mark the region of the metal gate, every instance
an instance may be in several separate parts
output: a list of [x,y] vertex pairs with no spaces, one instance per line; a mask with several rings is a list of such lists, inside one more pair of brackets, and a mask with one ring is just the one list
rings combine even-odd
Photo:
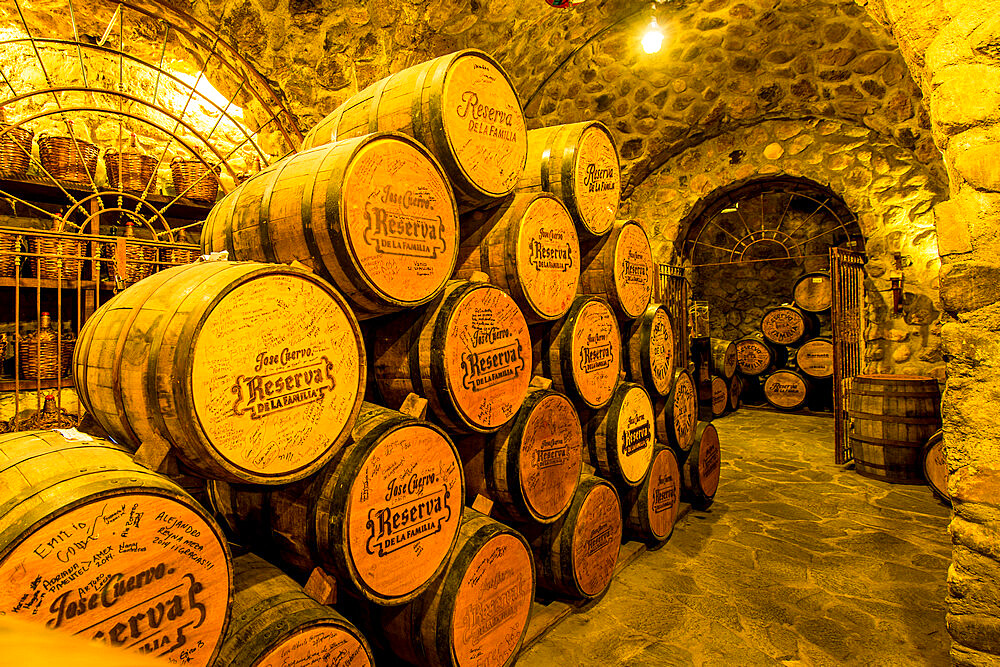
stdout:
[[688,285],[684,275],[684,269],[679,266],[660,264],[654,288],[654,296],[657,301],[664,306],[670,315],[674,336],[674,361],[675,368],[686,368],[689,360],[688,299]]
[[834,375],[835,461],[838,465],[852,461],[853,455],[847,439],[849,425],[847,410],[847,403],[853,378],[862,372],[864,349],[863,339],[864,323],[864,254],[835,247],[830,250],[830,268],[833,300],[831,314],[833,335]]

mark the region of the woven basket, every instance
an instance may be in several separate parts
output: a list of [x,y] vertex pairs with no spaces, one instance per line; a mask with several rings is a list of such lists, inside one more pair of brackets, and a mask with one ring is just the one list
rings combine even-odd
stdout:
[[217,199],[219,187],[218,176],[221,172],[221,167],[217,165],[213,169],[212,174],[201,160],[183,160],[176,157],[171,163],[171,170],[174,184],[177,195],[200,201],[213,202]]
[[43,313],[40,329],[21,338],[19,349],[19,362],[22,378],[29,380],[42,380],[66,377],[69,372],[75,340],[71,335],[63,335],[61,350],[56,332],[51,329],[48,313]]
[[[127,284],[131,284],[139,281],[155,273],[157,269],[157,248],[155,247],[126,242],[125,251],[126,266],[124,275],[119,276]],[[101,257],[113,259],[115,257],[116,243],[107,243],[101,245]],[[113,261],[108,264],[108,273],[112,280],[119,277],[116,265]]]
[[[105,166],[109,184],[114,189],[137,191],[147,191],[152,191],[155,185],[155,171],[159,161],[154,156],[128,152],[119,153],[107,152],[105,156]],[[119,173],[122,179],[119,184]]]
[[81,278],[82,267],[85,256],[85,242],[73,238],[30,237],[28,241],[29,249],[32,254],[49,255],[42,257],[30,257],[30,266],[34,276],[45,280],[58,280],[61,274],[62,280],[77,280]]
[[14,277],[18,259],[24,259],[18,257],[16,253],[22,253],[25,249],[24,239],[19,235],[7,233],[0,233],[0,277]]
[[[52,177],[58,180],[78,184],[91,185],[96,178],[99,149],[93,144],[66,136],[42,136],[39,140],[39,155],[42,166]],[[82,154],[83,160],[79,159]]]
[[0,176],[5,177],[21,178],[25,176],[29,165],[34,133],[26,128],[14,127],[0,123],[0,132],[7,130],[0,139]]
[[185,248],[169,247],[161,247],[159,250],[159,258],[163,268],[194,262],[200,255],[199,251]]

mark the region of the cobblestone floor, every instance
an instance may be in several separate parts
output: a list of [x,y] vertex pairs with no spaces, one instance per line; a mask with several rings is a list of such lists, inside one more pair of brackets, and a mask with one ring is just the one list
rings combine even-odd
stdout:
[[563,620],[520,656],[518,667],[715,665],[722,666],[773,665],[948,665],[949,638],[944,622],[947,570],[952,553],[947,527],[951,512],[924,486],[893,485],[865,478],[833,461],[833,419],[744,410],[716,421],[724,457],[721,484],[713,506],[706,512],[692,511],[678,523],[670,540],[661,549],[643,554],[617,576],[603,600]]

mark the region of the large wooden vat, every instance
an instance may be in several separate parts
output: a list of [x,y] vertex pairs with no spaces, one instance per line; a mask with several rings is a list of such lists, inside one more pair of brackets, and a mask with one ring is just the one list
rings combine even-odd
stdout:
[[219,655],[219,664],[229,667],[288,667],[293,665],[307,667],[370,667],[374,662],[365,637],[347,619],[330,607],[320,604],[307,595],[297,583],[281,571],[252,553],[248,553],[234,559],[234,592],[230,625]]
[[517,185],[518,190],[551,192],[563,201],[579,227],[589,235],[600,236],[608,232],[614,223],[619,208],[621,189],[620,160],[613,136],[604,124],[597,120],[534,129],[527,132],[527,158],[524,170]]
[[545,527],[541,533],[530,540],[535,559],[538,587],[575,599],[593,599],[604,593],[610,584],[617,561],[623,529],[621,509],[618,493],[610,483],[598,477],[584,474],[568,512],[558,521]]
[[212,504],[242,539],[263,556],[276,558],[302,575],[318,566],[335,575],[339,586],[345,592],[380,605],[399,606],[419,595],[442,570],[457,537],[464,497],[464,485],[459,454],[441,427],[365,402],[352,433],[351,443],[313,478],[270,490],[211,483]]
[[581,253],[575,226],[564,205],[554,196],[544,193],[516,194],[495,210],[470,214],[467,222],[463,221],[463,228],[472,232],[463,235],[455,277],[469,279],[477,270],[486,273],[493,284],[509,292],[530,324],[557,319],[568,311],[577,292],[579,282]]
[[519,100],[511,80],[495,60],[482,51],[467,49],[436,58],[398,72],[369,86],[348,99],[307,133],[303,148],[380,131],[398,131],[413,137],[426,146],[440,161],[452,184],[460,207],[469,210],[491,204],[512,192],[524,168],[527,146],[525,121]]
[[383,615],[384,631],[390,647],[397,655],[414,664],[435,667],[505,667],[514,663],[526,632],[535,588],[534,564],[529,544],[518,532],[475,511],[466,508],[457,543],[443,575],[429,590],[400,610]]
[[454,197],[439,163],[421,145],[404,135],[380,133],[317,148],[288,156],[251,177],[212,208],[202,232],[202,251],[229,251],[229,259],[286,263],[296,259],[333,283],[350,302],[361,319],[427,303],[441,291],[454,270],[458,249],[458,220]]
[[620,488],[638,486],[647,475],[652,459],[655,440],[653,407],[648,393],[641,385],[633,383],[620,383],[608,405],[594,412],[585,427],[587,460],[596,468],[600,475],[610,480]]
[[643,385],[653,396],[667,396],[672,386],[674,371],[674,336],[669,313],[662,304],[651,303],[643,314],[633,323],[623,346],[624,356],[624,366],[629,380]]
[[126,289],[103,305],[86,321],[74,354],[74,380],[85,408],[114,439],[135,449],[148,442],[168,443],[189,467],[206,477],[241,483],[268,484],[286,483],[315,472],[341,447],[360,406],[367,370],[359,326],[346,302],[328,283],[310,272],[286,266],[236,262],[203,262],[164,270]]
[[495,431],[514,416],[526,396],[532,367],[532,350],[527,323],[516,303],[505,291],[486,282],[451,281],[440,298],[423,312],[402,315],[380,327],[374,345],[374,372],[378,388],[387,404],[398,405],[412,392],[425,397],[435,418],[453,430],[464,433],[486,433]]
[[633,220],[622,220],[615,223],[608,235],[593,243],[586,249],[582,260],[583,270],[580,277],[580,293],[606,297],[618,315],[626,319],[635,319],[645,312],[652,295],[654,269],[649,242],[643,227]]
[[712,504],[719,485],[721,469],[721,452],[718,434],[714,425],[709,422],[700,422],[695,431],[694,443],[689,456],[681,468],[682,492],[682,499],[690,503],[695,509],[706,509]]
[[593,409],[601,408],[610,401],[618,381],[622,365],[622,339],[615,315],[607,301],[599,297],[578,296],[566,316],[538,337],[539,361],[536,374],[551,378],[555,389]]
[[578,412],[565,395],[551,390],[532,388],[514,419],[481,441],[463,442],[461,448],[468,496],[472,501],[476,495],[482,495],[495,503],[495,509],[503,518],[545,524],[557,520],[568,508],[579,482],[583,461],[583,433]]
[[662,542],[670,537],[679,511],[681,480],[677,459],[672,449],[663,445],[658,445],[655,450],[649,472],[640,486],[635,489],[622,491],[624,525],[626,536],[648,543]]
[[940,393],[937,382],[932,377],[900,375],[860,375],[854,378],[848,396],[848,413],[850,420],[848,435],[858,474],[897,483],[924,484],[922,450],[925,443],[941,427],[940,404]]
[[691,374],[687,369],[676,369],[674,377],[673,387],[666,398],[655,402],[654,407],[656,436],[661,440],[665,441],[673,447],[679,460],[683,461],[689,452],[694,440],[694,433],[698,418],[697,392]]
[[214,662],[228,622],[232,587],[230,556],[223,534],[203,509],[174,483],[133,463],[129,453],[115,445],[79,434],[70,439],[54,431],[27,431],[0,436],[0,575],[4,584],[0,591],[0,615],[22,617],[57,630],[169,659],[185,656],[184,664],[206,667]]

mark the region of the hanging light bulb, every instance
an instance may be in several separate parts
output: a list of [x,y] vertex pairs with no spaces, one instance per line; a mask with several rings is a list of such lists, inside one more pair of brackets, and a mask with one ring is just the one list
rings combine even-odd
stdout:
[[651,7],[653,15],[644,35],[641,41],[642,47],[645,53],[650,54],[656,53],[660,50],[664,36],[656,20],[655,12],[656,8],[654,3]]

